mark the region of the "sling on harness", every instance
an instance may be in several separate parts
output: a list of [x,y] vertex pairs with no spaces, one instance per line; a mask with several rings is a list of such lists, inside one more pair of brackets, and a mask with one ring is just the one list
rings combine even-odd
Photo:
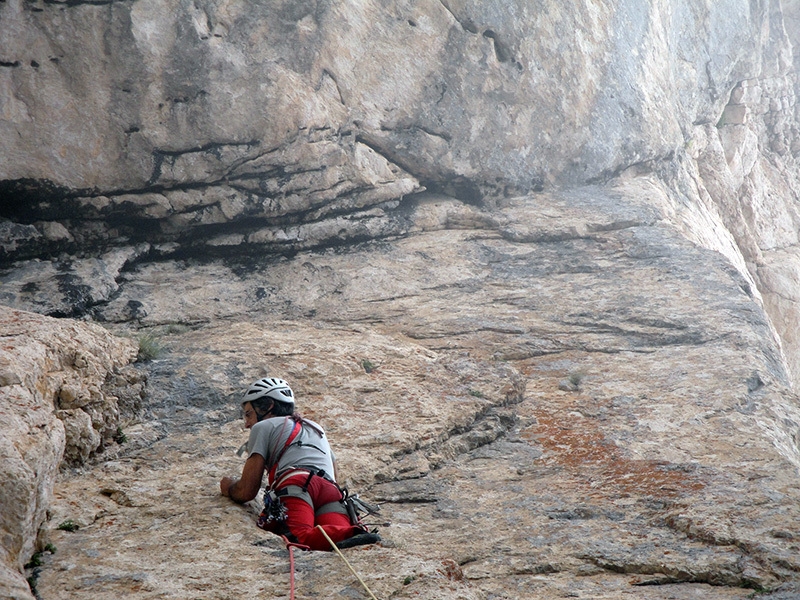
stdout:
[[283,455],[302,429],[302,420],[296,420],[292,431],[288,437],[283,447],[274,460],[268,475],[268,482],[272,485],[275,481],[275,476],[279,462]]
[[268,481],[271,487],[265,490],[264,497],[264,507],[258,519],[257,524],[259,528],[268,529],[273,523],[278,524],[284,522],[287,517],[287,511],[285,506],[280,501],[278,495],[273,489],[275,481],[275,476],[280,459],[299,433],[302,427],[302,421],[296,420],[292,431],[288,437],[283,447],[274,460],[273,464],[268,473]]

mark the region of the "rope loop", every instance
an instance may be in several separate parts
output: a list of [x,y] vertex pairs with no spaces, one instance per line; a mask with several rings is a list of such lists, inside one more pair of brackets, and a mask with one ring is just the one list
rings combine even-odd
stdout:
[[[290,572],[290,600],[295,600],[295,570],[293,550],[297,548],[308,551],[309,547],[295,542],[291,542],[286,536],[281,536],[285,543],[289,554]],[[372,600],[377,600],[377,599],[362,579],[347,560],[336,545],[320,525],[315,526],[320,530],[333,549],[344,562],[361,584],[369,595]]]

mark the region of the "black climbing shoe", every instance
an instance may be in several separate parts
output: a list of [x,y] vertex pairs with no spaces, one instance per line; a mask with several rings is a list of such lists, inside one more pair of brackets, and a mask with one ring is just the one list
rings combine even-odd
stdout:
[[368,532],[364,532],[355,535],[349,538],[339,542],[335,545],[340,549],[344,549],[362,545],[373,544],[381,541],[381,537],[376,533]]

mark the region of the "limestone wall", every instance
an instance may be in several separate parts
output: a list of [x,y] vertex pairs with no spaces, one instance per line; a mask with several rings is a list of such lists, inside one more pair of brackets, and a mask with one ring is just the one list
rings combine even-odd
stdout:
[[57,473],[63,458],[72,465],[81,463],[112,440],[120,423],[118,400],[113,389],[134,385],[139,387],[131,395],[141,393],[142,378],[127,366],[136,358],[137,346],[130,340],[115,338],[96,325],[59,320],[0,306],[0,339],[3,345],[0,355],[0,472],[0,560],[0,596],[26,597],[15,591],[20,586],[27,590],[21,571],[23,566],[42,542],[37,535],[45,519]]
[[[36,266],[38,274],[4,275],[14,283],[0,291],[2,302],[48,314],[81,315],[113,294],[119,268],[124,262],[191,253],[286,252],[408,233],[403,198],[425,188],[486,206],[521,192],[606,182],[619,175],[655,175],[668,200],[652,199],[695,241],[725,254],[764,301],[795,377],[800,371],[796,282],[798,177],[797,28],[800,10],[796,1],[601,0],[548,3],[437,0],[302,2],[232,0],[168,3],[159,0],[101,3],[8,0],[0,4],[0,218],[1,263],[65,251],[103,257],[100,263],[81,265],[102,277],[103,286],[70,262]],[[66,303],[36,291],[54,279],[53,271],[72,288]],[[126,246],[110,258],[109,248]]]
[[[500,256],[521,271],[498,275],[493,290],[511,286],[490,304],[517,306],[520,312],[479,326],[481,348],[489,337],[523,333],[529,339],[490,348],[492,357],[522,361],[569,352],[644,353],[643,337],[705,345],[709,340],[731,340],[737,354],[736,385],[721,366],[711,387],[720,395],[709,409],[682,429],[727,412],[742,422],[742,447],[753,437],[772,465],[767,472],[797,463],[796,402],[784,385],[800,377],[800,3],[797,0],[0,0],[0,304],[56,317],[83,317],[153,327],[178,323],[182,327],[238,318],[244,312],[281,310],[279,319],[311,319],[328,309],[332,323],[373,322],[376,301],[399,302],[392,318],[418,309],[401,304],[422,288],[428,294],[445,289],[429,264],[400,281],[388,258],[381,269],[368,256],[352,287],[364,285],[378,294],[358,316],[340,299],[347,287],[339,274],[345,267],[300,260],[277,284],[269,277],[301,253],[377,240],[409,240],[435,231],[477,230],[476,237],[540,244],[550,264],[480,246],[466,271],[479,273]],[[136,349],[94,327],[1,308],[2,559],[11,595],[26,596],[24,581],[16,574],[33,550],[59,460],[78,464],[103,448],[119,423],[119,388],[134,406],[142,381],[121,370],[132,360]],[[662,380],[676,383],[675,397],[666,403],[678,414],[708,391],[701,384],[720,353],[716,348],[687,365],[684,351]],[[647,420],[653,391],[637,372],[620,374],[620,390],[607,403],[621,414],[608,427],[618,431],[631,404],[645,421],[666,432],[677,417]],[[619,262],[621,248],[635,259],[665,259],[645,298],[629,292],[639,286],[627,264],[605,279],[604,269]],[[663,451],[694,469],[698,460],[726,474],[749,460],[742,454],[733,468],[705,447]],[[416,248],[401,260],[442,262],[449,252],[450,236],[428,236],[433,246]],[[575,239],[577,245],[602,243],[590,268],[580,254],[551,256],[548,243]],[[700,308],[716,323],[703,334],[662,336],[664,330],[683,331]],[[465,330],[460,315],[451,327],[458,334],[440,344],[435,326],[432,352],[457,347]],[[597,269],[596,296],[570,277]],[[456,314],[466,300],[457,294],[432,314]],[[430,324],[399,327],[399,335],[425,339]],[[680,243],[651,239],[640,231],[680,232]],[[641,440],[627,444],[634,456],[644,447],[654,461],[665,458]],[[213,259],[235,259],[225,276],[203,279],[220,267]],[[536,310],[555,305],[564,315],[537,321]],[[737,584],[790,577],[737,575]],[[713,274],[723,292],[714,297],[704,282]],[[629,238],[603,239],[602,232],[632,230]],[[687,303],[685,288],[703,290],[702,299]],[[654,304],[664,314],[629,315]],[[236,361],[225,365],[224,378],[240,373]],[[698,380],[689,388],[679,382],[689,372]],[[621,347],[605,336],[631,335]],[[606,414],[581,405],[590,419]],[[754,396],[767,395],[759,416]],[[474,299],[482,287],[469,287],[464,295]],[[195,398],[177,393],[174,406]]]
[[[361,186],[406,194],[413,179],[478,194],[497,178],[501,185],[535,186],[556,181],[584,182],[643,161],[666,157],[683,144],[692,123],[716,123],[736,83],[761,76],[765,54],[792,62],[778,7],[741,0],[703,1],[630,0],[552,3],[415,0],[394,3],[337,1],[333,3],[230,0],[172,3],[150,0],[127,3],[34,3],[10,0],[2,6],[5,80],[3,154],[13,158],[3,165],[2,180],[46,180],[55,185],[93,192],[85,202],[101,212],[116,204],[133,203],[145,217],[187,212],[187,199],[176,194],[184,184],[207,190],[206,202],[191,201],[198,207],[223,202],[216,210],[243,210],[223,198],[237,197],[246,204],[249,192],[282,193],[288,201],[268,209],[276,214],[291,211],[292,190],[330,190],[329,202],[353,191],[344,181],[361,178]],[[139,196],[148,186],[174,191],[166,196]]]

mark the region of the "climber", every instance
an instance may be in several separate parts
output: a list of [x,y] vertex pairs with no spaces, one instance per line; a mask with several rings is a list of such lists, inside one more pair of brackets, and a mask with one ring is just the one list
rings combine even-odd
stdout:
[[294,395],[286,381],[276,378],[264,378],[255,382],[247,389],[241,402],[244,413],[245,427],[251,430],[246,447],[248,455],[240,480],[224,477],[220,481],[220,493],[241,504],[256,498],[260,489],[264,472],[268,473],[268,486],[264,495],[265,506],[258,519],[258,527],[285,537],[289,542],[299,544],[314,550],[331,550],[330,544],[316,526],[320,525],[338,548],[344,548],[381,541],[377,533],[369,531],[349,514],[344,502],[346,494],[336,483],[335,459],[323,429],[317,424],[296,414]]

